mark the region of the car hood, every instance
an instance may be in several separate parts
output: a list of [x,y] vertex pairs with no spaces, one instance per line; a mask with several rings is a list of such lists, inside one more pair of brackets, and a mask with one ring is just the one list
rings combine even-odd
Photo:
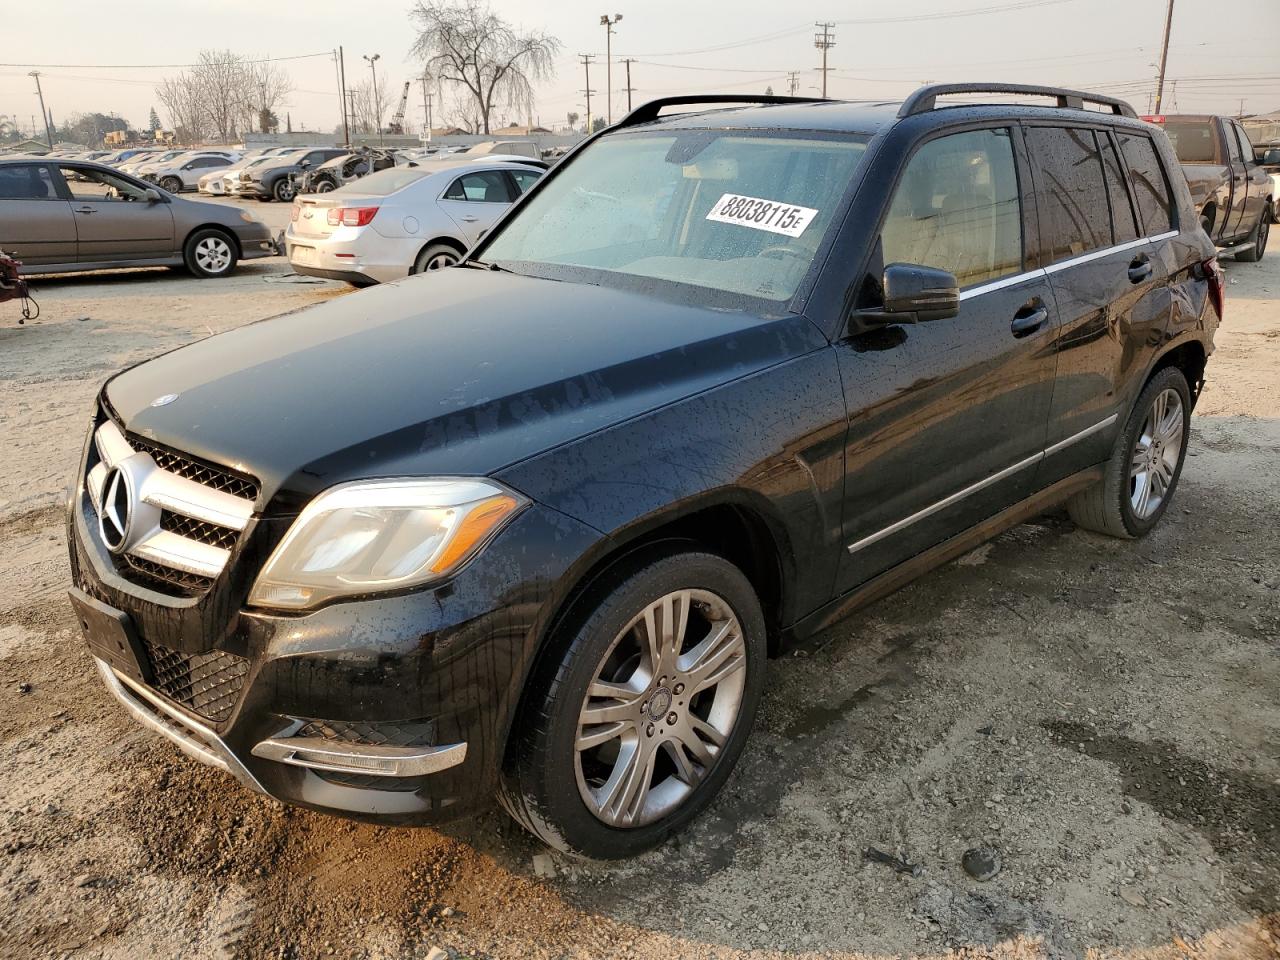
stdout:
[[[260,509],[287,514],[333,483],[366,477],[487,474],[590,432],[826,345],[825,338],[811,322],[795,314],[771,318],[689,306],[638,293],[461,268],[386,285],[209,338],[128,370],[107,383],[106,400],[131,433],[253,475],[262,482]],[[153,405],[170,393],[176,401]]]

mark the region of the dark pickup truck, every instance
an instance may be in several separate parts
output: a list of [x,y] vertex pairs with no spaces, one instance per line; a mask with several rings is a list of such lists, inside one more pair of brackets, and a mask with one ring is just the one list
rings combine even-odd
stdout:
[[1225,116],[1181,114],[1150,116],[1142,118],[1164,128],[1174,148],[1188,182],[1195,207],[1207,232],[1220,249],[1233,251],[1239,260],[1258,261],[1265,252],[1270,223],[1274,221],[1276,193],[1271,175],[1256,161],[1254,148],[1245,129],[1234,119]]

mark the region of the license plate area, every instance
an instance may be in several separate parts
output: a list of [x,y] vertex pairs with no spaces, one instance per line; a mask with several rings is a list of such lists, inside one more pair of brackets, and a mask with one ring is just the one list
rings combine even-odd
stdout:
[[307,265],[314,265],[316,261],[316,252],[315,248],[307,246],[295,245],[292,248],[292,261],[296,263]]
[[69,596],[91,653],[125,676],[144,684],[150,681],[150,664],[130,617],[125,613],[100,601],[77,589],[71,589]]

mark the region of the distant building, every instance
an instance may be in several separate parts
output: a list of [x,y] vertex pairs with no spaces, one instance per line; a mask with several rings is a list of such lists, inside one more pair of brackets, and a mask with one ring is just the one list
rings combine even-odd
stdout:
[[42,155],[50,151],[49,144],[45,141],[29,138],[24,140],[12,143],[0,144],[0,148],[10,152],[41,154]]

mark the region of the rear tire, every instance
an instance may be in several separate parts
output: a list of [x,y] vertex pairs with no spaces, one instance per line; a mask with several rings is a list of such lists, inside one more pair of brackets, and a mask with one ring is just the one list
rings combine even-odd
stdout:
[[594,607],[557,637],[532,678],[502,774],[499,798],[512,817],[546,844],[569,854],[597,859],[627,858],[657,846],[705,809],[726,781],[749,735],[763,687],[766,662],[765,622],[755,591],[741,571],[723,558],[703,552],[682,552],[609,574],[593,594]]
[[229,275],[234,269],[238,259],[235,241],[227,233],[214,228],[203,228],[192,233],[184,245],[184,262],[189,272],[199,278],[220,278]]
[[335,185],[330,179],[320,179],[315,183],[313,190],[314,193],[321,194],[333,191],[335,189]]
[[1167,366],[1154,375],[1138,397],[1104,467],[1104,479],[1071,497],[1067,504],[1069,514],[1078,527],[1126,539],[1145,536],[1163,515],[1176,489],[1185,457],[1189,435],[1191,401],[1189,385],[1181,370]]
[[451,266],[461,261],[461,256],[455,248],[446,243],[436,243],[426,246],[417,256],[411,270],[412,274],[431,272]]
[[1264,209],[1251,236],[1252,244],[1248,249],[1236,254],[1235,259],[1242,262],[1259,262],[1264,256],[1268,240],[1271,216],[1268,210]]
[[163,178],[159,182],[159,186],[171,193],[176,194],[180,194],[183,190],[184,185],[182,180],[177,177],[172,176]]

